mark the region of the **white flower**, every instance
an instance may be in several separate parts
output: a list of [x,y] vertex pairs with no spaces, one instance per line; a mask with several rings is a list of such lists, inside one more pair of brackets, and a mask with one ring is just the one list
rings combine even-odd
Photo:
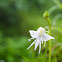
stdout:
[[39,53],[40,55],[41,47],[41,42],[43,45],[43,41],[45,41],[45,42],[51,39],[53,39],[55,38],[45,33],[45,29],[42,27],[40,27],[36,30],[38,31],[30,30],[29,31],[32,38],[31,38],[27,40],[31,41],[31,39],[35,39],[33,43],[26,49],[28,50],[34,43],[35,45],[34,51],[35,50],[36,50],[39,44]]

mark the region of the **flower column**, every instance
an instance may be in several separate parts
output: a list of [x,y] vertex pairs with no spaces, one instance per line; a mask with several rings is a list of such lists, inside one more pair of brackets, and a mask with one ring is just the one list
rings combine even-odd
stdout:
[[[49,35],[51,35],[51,23],[49,17],[49,15],[47,11],[46,10],[44,14],[43,15],[43,19],[44,17],[47,21],[49,25]],[[51,62],[51,40],[49,40],[49,62]]]

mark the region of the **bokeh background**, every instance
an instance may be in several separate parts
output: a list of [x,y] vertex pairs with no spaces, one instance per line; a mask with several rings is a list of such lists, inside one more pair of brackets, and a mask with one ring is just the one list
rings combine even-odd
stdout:
[[[28,40],[30,37],[29,30],[36,30],[41,26],[45,28],[47,31],[48,29],[48,24],[46,20],[44,19],[43,18],[43,13],[47,10],[49,12],[50,16],[48,17],[50,17],[52,28],[52,32],[51,30],[52,34],[51,34],[54,38],[55,36],[55,40],[53,40],[51,41],[52,45],[51,48],[52,46],[52,54],[51,52],[52,57],[51,55],[52,62],[62,62],[62,0],[0,0],[0,60],[4,60],[6,62],[48,62],[48,55],[49,57],[48,52],[49,54],[48,47],[48,41],[47,44],[44,48],[44,45],[42,45],[42,49],[40,54],[38,54],[38,48],[35,52],[34,49],[35,45],[34,45],[28,50],[26,50],[27,48],[34,40],[33,39],[30,43]],[[45,48],[47,48],[47,52],[45,52]]]

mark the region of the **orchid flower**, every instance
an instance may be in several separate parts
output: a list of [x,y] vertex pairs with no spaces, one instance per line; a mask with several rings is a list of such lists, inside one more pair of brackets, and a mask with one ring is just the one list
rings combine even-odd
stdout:
[[27,40],[31,41],[31,39],[35,39],[33,43],[26,49],[28,50],[34,43],[35,45],[34,51],[35,50],[36,50],[39,44],[39,53],[40,55],[41,47],[41,42],[43,45],[43,40],[45,42],[51,39],[53,39],[55,38],[45,33],[46,32],[44,28],[42,27],[40,27],[36,30],[38,31],[30,30],[29,31],[32,38],[31,38]]

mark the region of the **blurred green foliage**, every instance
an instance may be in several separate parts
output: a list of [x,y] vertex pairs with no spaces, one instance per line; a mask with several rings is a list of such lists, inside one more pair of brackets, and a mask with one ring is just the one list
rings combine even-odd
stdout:
[[[48,29],[48,24],[46,20],[44,20],[42,16],[45,10],[47,10],[51,12],[50,17],[52,25],[52,36],[56,37],[55,38],[55,40],[52,40],[52,47],[51,45],[52,49],[52,54],[51,52],[52,58],[52,62],[62,62],[62,18],[60,14],[62,14],[62,9],[59,8],[62,7],[62,0],[56,0],[52,1],[54,0],[0,0],[0,60],[4,60],[6,62],[48,62],[48,53],[49,53],[48,48],[46,53],[45,50],[45,49],[43,45],[42,46],[41,54],[39,56],[38,52],[38,48],[35,52],[34,49],[34,45],[28,50],[25,49],[30,45],[30,43],[34,42],[33,41],[32,39],[32,42],[28,42],[28,38],[30,38],[29,31],[30,30],[35,30],[39,27],[41,26],[46,28],[47,31]],[[58,9],[55,10],[54,8],[56,7],[52,8],[54,9],[49,9],[54,6],[56,5],[61,7],[58,8],[57,6]],[[54,17],[59,14],[59,18],[58,16],[59,19],[56,18],[58,17]],[[59,1],[58,5],[57,3]]]

